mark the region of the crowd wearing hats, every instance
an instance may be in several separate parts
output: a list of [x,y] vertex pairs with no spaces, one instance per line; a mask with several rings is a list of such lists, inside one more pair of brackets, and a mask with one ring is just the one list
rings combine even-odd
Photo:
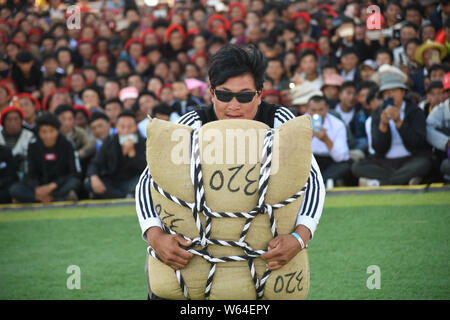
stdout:
[[[208,75],[208,64],[214,54],[226,44],[253,44],[267,57],[268,67],[261,97],[269,103],[286,106],[298,116],[308,114],[314,118],[313,151],[328,186],[374,186],[390,184],[413,184],[449,181],[450,133],[450,106],[448,93],[450,89],[450,0],[382,0],[378,1],[332,0],[245,0],[241,1],[161,0],[151,6],[145,1],[126,0],[93,2],[85,1],[7,1],[0,6],[0,202],[49,201],[66,199],[133,197],[133,188],[145,163],[141,153],[144,147],[148,115],[173,122],[191,110],[212,104]],[[67,9],[71,4],[79,7],[75,19]],[[368,9],[375,4],[380,10]]]

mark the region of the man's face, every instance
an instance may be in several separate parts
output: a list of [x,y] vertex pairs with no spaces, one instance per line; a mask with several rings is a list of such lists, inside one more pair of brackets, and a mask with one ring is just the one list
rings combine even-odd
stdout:
[[360,102],[364,109],[368,110],[368,106],[366,102],[367,96],[369,92],[369,89],[367,88],[363,88],[365,89],[361,89],[358,93],[358,101]]
[[117,98],[119,96],[120,88],[119,84],[115,82],[107,82],[104,87],[104,93],[105,99]]
[[347,72],[348,72],[354,68],[355,68],[358,62],[358,56],[352,53],[353,54],[347,54],[341,58],[341,62],[343,69]]
[[21,98],[20,101],[20,105],[21,109],[25,112],[25,119],[28,119],[34,116],[36,112],[35,107],[31,100],[26,98]]
[[137,125],[134,119],[130,117],[126,116],[121,116],[117,121],[116,128],[119,135],[133,134],[137,132]]
[[109,135],[110,131],[110,124],[104,119],[98,119],[90,123],[90,128],[94,136],[98,139],[102,141]]
[[391,64],[391,60],[389,54],[385,53],[381,53],[377,55],[376,60],[377,65],[380,66],[384,64]]
[[281,77],[284,71],[282,64],[278,61],[274,60],[270,61],[269,61],[266,72],[269,77],[274,80],[278,81]]
[[394,102],[394,104],[396,107],[400,107],[402,105],[404,94],[405,96],[405,90],[400,88],[393,88],[395,89],[390,89],[383,91],[382,95],[384,99],[389,98],[393,98]]
[[400,34],[401,43],[404,44],[410,39],[415,38],[418,36],[416,31],[411,27],[405,27],[401,29]]
[[122,110],[120,104],[116,102],[112,103],[110,103],[105,106],[105,112],[108,117],[109,117],[111,125],[115,125],[117,121],[118,116],[121,112]]
[[42,125],[39,129],[38,134],[43,143],[45,147],[49,148],[53,147],[56,143],[59,131],[54,127],[49,125]]
[[318,114],[321,115],[322,119],[322,124],[327,114],[329,108],[327,104],[323,101],[318,102],[310,101],[308,104],[308,112],[312,117],[314,114]]
[[4,128],[7,133],[11,135],[16,135],[21,131],[22,121],[21,117],[17,111],[13,111],[15,112],[8,112],[6,116],[4,122]]
[[152,112],[152,110],[158,101],[151,96],[149,95],[143,95],[143,96],[139,98],[139,108],[145,115],[153,113]]
[[303,57],[301,61],[300,62],[300,66],[301,70],[307,74],[310,74],[316,72],[317,66],[317,62],[314,56],[312,55],[306,55],[308,56]]
[[173,91],[174,97],[180,99],[180,100],[184,100],[188,98],[189,92],[189,91],[186,84],[183,82],[174,82],[173,85]]
[[429,102],[431,106],[434,106],[440,103],[441,99],[441,97],[442,89],[438,88],[433,88],[426,93],[426,98],[428,102]]
[[59,120],[61,124],[61,128],[60,128],[63,133],[67,135],[73,128],[75,124],[75,119],[73,113],[69,111],[67,111],[62,113],[58,116],[58,120]]
[[[258,107],[261,102],[260,93],[256,94],[250,102],[246,103],[240,103],[234,96],[231,101],[227,102],[220,101],[214,93],[212,89],[210,89],[213,104],[216,115],[219,120],[228,119],[245,119],[252,120],[256,115]],[[244,92],[256,92],[255,82],[252,75],[248,74],[244,74],[236,77],[230,78],[225,82],[215,88],[215,90],[228,91],[233,93]]]
[[19,61],[18,66],[20,69],[24,74],[28,74],[30,71],[33,65],[33,61],[28,61],[30,62],[20,62]]
[[407,22],[411,22],[415,24],[419,27],[421,26],[422,18],[421,13],[415,10],[408,10],[406,13],[405,19]]
[[437,70],[433,70],[430,74],[430,80],[433,81],[442,81],[444,77],[445,73],[444,70],[440,69],[435,69]]
[[348,87],[346,88],[340,92],[339,97],[342,109],[343,108],[348,109],[353,107],[355,103],[356,96],[356,92],[355,88],[351,87]]
[[363,66],[360,71],[361,75],[361,79],[365,81],[370,80],[370,79],[375,72],[375,70],[367,66]]

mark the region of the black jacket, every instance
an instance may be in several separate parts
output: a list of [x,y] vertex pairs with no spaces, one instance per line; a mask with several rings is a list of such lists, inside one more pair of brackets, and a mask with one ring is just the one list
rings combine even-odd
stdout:
[[104,140],[100,149],[96,154],[94,158],[89,165],[86,175],[89,177],[93,175],[97,175],[100,177],[107,177],[116,180],[126,180],[140,175],[140,174],[144,169],[146,165],[146,143],[144,138],[138,133],[138,141],[135,147],[136,156],[132,158],[123,155],[121,146],[119,143],[119,136],[116,134],[109,136]]
[[0,144],[0,189],[6,188],[8,187],[17,180],[17,169],[18,169],[10,148]]
[[72,143],[60,133],[58,136],[57,141],[54,147],[50,148],[45,147],[39,137],[31,141],[28,148],[26,167],[26,171],[23,182],[32,188],[49,183],[54,182],[59,186],[63,185],[70,177],[80,178],[81,167],[80,166],[78,156]]
[[[398,130],[405,148],[414,155],[424,154],[429,150],[426,141],[426,123],[423,111],[416,105],[410,102],[406,101],[404,119],[402,125]],[[379,107],[372,115],[371,133],[372,137],[372,146],[375,151],[377,157],[384,158],[385,155],[389,150],[391,146],[391,132],[389,126],[386,133],[384,133],[379,130],[379,126],[381,117],[382,107]]]

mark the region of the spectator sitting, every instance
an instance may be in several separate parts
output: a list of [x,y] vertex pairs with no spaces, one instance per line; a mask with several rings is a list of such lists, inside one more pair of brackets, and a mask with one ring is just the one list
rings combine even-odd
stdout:
[[336,106],[339,102],[339,89],[341,85],[342,85],[344,81],[342,77],[336,73],[337,74],[331,74],[325,77],[324,80],[321,90],[323,93],[326,99],[328,104],[331,109],[335,109]]
[[382,47],[383,48],[381,48],[375,52],[375,61],[378,67],[382,67],[381,66],[386,64],[389,65],[393,65],[393,56],[392,52],[387,49]]
[[10,189],[11,197],[15,200],[21,202],[37,202],[48,203],[52,201],[74,200],[78,200],[77,192],[80,186],[80,166],[76,152],[70,142],[59,132],[60,124],[56,116],[50,113],[44,113],[36,119],[36,138],[29,145],[24,180],[15,184]]
[[28,93],[21,93],[17,95],[17,97],[19,99],[19,103],[20,107],[24,112],[24,118],[22,122],[22,126],[28,129],[32,130],[35,126],[35,122],[37,114],[37,110],[40,110],[40,104],[38,100],[30,94]]
[[421,45],[415,52],[415,59],[418,64],[422,66],[417,72],[412,74],[411,77],[414,83],[413,90],[418,92],[421,96],[425,96],[425,78],[428,73],[430,68],[433,64],[437,64],[441,63],[442,59],[447,55],[447,51],[446,47],[439,43],[434,41],[428,40]]
[[80,93],[80,95],[82,99],[82,105],[83,105],[91,112],[95,112],[97,111],[102,112],[101,105],[101,100],[100,95],[96,88],[92,86],[83,89]]
[[380,75],[380,90],[384,99],[391,98],[393,102],[391,105],[383,105],[376,110],[366,122],[366,129],[369,145],[369,159],[362,160],[353,164],[352,169],[354,176],[359,178],[360,186],[398,185],[405,184],[418,184],[428,173],[431,167],[431,163],[426,142],[426,130],[424,113],[415,105],[403,99],[408,88],[405,84],[400,74],[393,72],[389,72]]
[[34,136],[33,132],[22,127],[22,122],[25,116],[24,111],[18,107],[11,106],[11,107],[4,108],[0,115],[0,122],[2,129],[0,132],[0,145],[4,145],[10,148],[12,152],[16,166],[19,172],[23,172],[24,167],[24,163],[27,157],[28,145]]
[[135,188],[140,174],[146,165],[145,140],[138,132],[136,120],[133,113],[129,110],[124,110],[119,116],[117,122],[117,133],[113,135],[106,137],[99,151],[90,163],[85,181],[85,188],[94,198],[116,198],[133,197]]
[[419,108],[423,110],[426,119],[434,107],[441,103],[441,97],[443,89],[442,81],[431,81],[428,85],[426,89],[426,98],[419,104]]
[[11,149],[4,145],[0,145],[0,203],[11,203],[11,198],[9,190],[12,185],[18,180],[17,171],[16,163],[12,154]]
[[23,51],[16,55],[16,62],[13,66],[11,76],[19,92],[38,93],[43,77],[41,70],[37,63],[29,51]]
[[95,152],[95,145],[96,147],[95,139],[90,135],[83,129],[75,125],[75,111],[72,106],[68,105],[61,105],[56,108],[55,113],[61,125],[60,132],[70,141],[72,141],[80,159],[83,175],[87,168],[88,162]]
[[[430,145],[434,148],[434,154],[440,168],[440,172],[446,184],[450,182],[450,100],[448,97],[444,102],[434,107],[431,111],[426,120],[427,140]],[[450,73],[447,73],[444,78],[444,86],[443,90],[448,94],[450,87]]]
[[104,102],[104,106],[105,114],[108,116],[110,124],[111,130],[110,135],[114,134],[118,131],[116,131],[116,126],[118,118],[118,117],[122,112],[124,110],[123,105],[121,100],[117,98],[113,98],[109,99]]
[[344,81],[352,81],[357,82],[361,80],[361,77],[358,68],[358,64],[359,58],[358,53],[355,49],[350,47],[347,47],[342,50],[342,54],[340,59],[341,65],[341,71],[340,75],[343,77]]
[[329,179],[333,179],[333,184],[344,185],[349,176],[351,166],[349,160],[349,150],[347,142],[347,131],[344,123],[339,119],[328,112],[329,108],[325,98],[321,96],[314,96],[309,99],[308,106],[308,114],[312,116],[321,115],[321,123],[320,127],[313,127],[312,151],[317,161],[325,183]]
[[321,86],[322,86],[323,82],[322,78],[318,72],[318,59],[317,55],[315,51],[311,49],[304,49],[300,54],[299,59],[299,63],[301,72],[301,76],[306,82],[310,84],[312,88],[316,90],[320,90]]
[[366,59],[360,66],[360,72],[361,80],[364,81],[369,81],[373,75],[377,70],[378,67],[375,61],[370,59]]
[[191,111],[196,107],[202,104],[200,100],[196,97],[192,96],[188,89],[187,85],[184,80],[180,80],[172,83],[174,99],[171,105],[173,110],[173,112],[170,118],[170,122],[175,122],[178,118]]
[[81,128],[87,130],[85,131],[89,133],[88,121],[91,113],[87,108],[82,105],[74,105],[73,108],[75,112],[75,125]]
[[89,124],[90,129],[93,135],[96,139],[96,147],[95,149],[97,153],[99,151],[102,144],[106,137],[110,135],[111,126],[110,125],[110,121],[107,115],[103,113],[98,112],[94,112],[90,117],[88,122]]

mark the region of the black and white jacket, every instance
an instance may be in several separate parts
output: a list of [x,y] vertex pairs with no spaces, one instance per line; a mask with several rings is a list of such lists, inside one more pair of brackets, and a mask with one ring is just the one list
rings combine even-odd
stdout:
[[[311,169],[306,189],[296,223],[296,225],[303,224],[311,231],[312,238],[320,219],[324,203],[325,195],[325,188],[320,170],[314,156],[312,156]],[[162,224],[154,208],[150,191],[149,170],[147,166],[141,175],[135,191],[136,209],[142,233],[143,240],[147,241],[146,232],[150,227],[157,226],[161,227]],[[290,110],[284,107],[271,105],[263,101],[260,106],[254,120],[260,121],[275,129],[282,124],[295,117]],[[203,125],[209,122],[217,120],[213,107],[209,106],[195,109],[178,119],[177,123],[190,126],[194,129],[198,129]]]

